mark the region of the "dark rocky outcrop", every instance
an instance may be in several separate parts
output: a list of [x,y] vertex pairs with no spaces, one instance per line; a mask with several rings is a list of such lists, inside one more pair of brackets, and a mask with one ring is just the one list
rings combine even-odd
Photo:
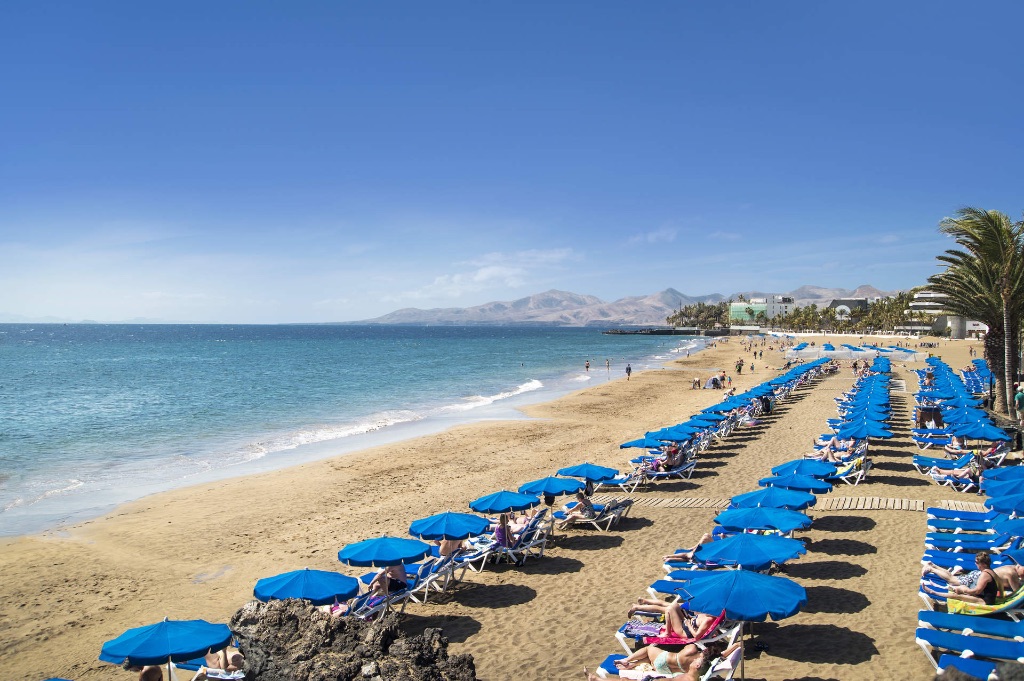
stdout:
[[447,655],[448,642],[439,629],[427,629],[419,636],[406,636],[399,629],[396,615],[389,614],[371,622],[329,615],[299,600],[250,602],[235,613],[230,624],[245,658],[246,679],[250,681],[476,681],[475,668],[471,655]]

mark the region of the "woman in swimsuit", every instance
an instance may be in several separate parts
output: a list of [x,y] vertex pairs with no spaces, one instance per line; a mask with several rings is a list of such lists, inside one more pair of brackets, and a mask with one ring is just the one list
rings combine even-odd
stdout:
[[697,639],[703,638],[717,618],[704,613],[686,611],[681,608],[681,603],[641,598],[628,612],[628,616],[632,616],[638,612],[654,612],[664,615],[665,623],[665,630],[662,636]]
[[[992,605],[998,597],[1003,593],[997,576],[991,568],[991,560],[988,552],[980,551],[975,556],[977,579],[973,580],[973,586],[963,584],[954,586],[947,592],[943,592],[932,589],[926,585],[922,587],[924,591],[930,594],[972,603],[981,603]],[[970,573],[972,578],[974,573]]]
[[670,651],[652,644],[638,650],[628,657],[614,662],[617,669],[633,669],[638,665],[646,662],[652,665],[657,673],[670,676],[689,674],[695,679],[699,678],[699,667],[727,653],[725,642],[717,641],[708,644],[703,651],[694,644],[689,644],[677,651]]

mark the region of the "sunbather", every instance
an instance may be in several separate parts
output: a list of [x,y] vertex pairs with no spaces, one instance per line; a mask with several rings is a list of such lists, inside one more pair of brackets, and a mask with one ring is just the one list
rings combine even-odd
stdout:
[[941,469],[937,467],[933,467],[929,470],[929,474],[933,477],[942,477],[946,476],[964,480],[969,480],[977,484],[983,471],[993,467],[991,463],[989,462],[979,453],[974,455],[968,465],[963,467],[952,469]]
[[698,639],[704,636],[717,618],[708,614],[683,610],[680,602],[671,602],[663,600],[639,598],[635,605],[629,609],[628,614],[630,618],[638,612],[656,612],[664,616],[665,622],[665,629],[664,636],[672,637]]
[[972,586],[961,584],[955,585],[947,592],[938,591],[923,584],[922,589],[927,593],[946,598],[953,598],[964,602],[992,604],[1003,592],[998,578],[991,568],[991,559],[989,553],[985,551],[979,551],[974,558],[978,568],[976,577]]
[[651,465],[653,470],[662,471],[669,470],[679,466],[682,461],[682,451],[678,445],[672,445],[663,449],[664,455],[654,459]]
[[[621,660],[616,660],[615,664],[618,669],[632,669],[643,663],[652,664],[656,673],[668,675],[691,674],[693,679],[699,678],[699,668],[706,662],[708,664],[715,659],[725,654],[729,654],[738,643],[727,648],[723,641],[709,643],[703,650],[693,644],[689,644],[678,651],[670,651],[653,644],[639,649],[629,656]],[[688,678],[676,676],[675,678]]]
[[958,456],[964,453],[964,449],[960,440],[957,436],[953,435],[950,439],[950,442],[944,446],[944,450],[949,454]]
[[[971,587],[975,585],[981,573],[981,570],[965,570],[958,568],[947,570],[929,562],[924,567],[921,575],[934,574],[952,586],[966,586]],[[1003,591],[1008,593],[1017,591],[1024,582],[1024,565],[1014,564],[1001,565],[993,570]]]
[[499,515],[498,522],[494,531],[494,540],[500,546],[505,547],[509,547],[513,545],[515,541],[515,537],[509,523],[509,517],[507,513],[503,513]]
[[241,670],[244,665],[244,658],[236,647],[228,647],[214,653],[209,653],[205,655],[205,667],[217,670],[234,671]]
[[700,546],[713,540],[711,533],[704,533],[696,544],[691,548],[679,550],[673,554],[670,554],[663,557],[663,562],[676,561],[691,561],[695,552]]
[[368,585],[368,591],[375,594],[386,596],[394,592],[398,592],[404,589],[408,588],[407,575],[404,565],[398,564],[399,565],[390,566],[380,571]]
[[559,529],[567,529],[575,520],[586,519],[594,519],[597,515],[592,503],[583,492],[577,492],[576,496],[577,504],[566,515],[565,519],[558,525]]

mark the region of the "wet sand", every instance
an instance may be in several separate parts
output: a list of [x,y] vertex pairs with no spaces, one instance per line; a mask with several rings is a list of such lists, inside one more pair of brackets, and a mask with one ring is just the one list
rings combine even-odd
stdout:
[[[601,382],[554,402],[528,408],[529,420],[483,423],[285,470],[161,493],[124,506],[109,515],[63,530],[0,543],[0,636],[7,643],[0,652],[3,678],[131,679],[131,674],[96,660],[101,644],[129,628],[171,617],[227,621],[261,577],[304,567],[360,573],[337,562],[337,551],[345,544],[384,533],[404,536],[411,521],[446,509],[463,510],[474,497],[554,473],[557,468],[586,460],[622,469],[632,453],[617,446],[654,428],[674,424],[722,398],[720,391],[690,390],[693,377],[707,378],[714,367],[728,369],[739,392],[777,374],[785,360],[767,348],[753,375],[732,371],[741,345],[735,339],[661,368]],[[522,568],[503,564],[472,575],[448,597],[406,608],[408,630],[441,625],[451,640],[451,651],[473,653],[480,679],[571,679],[620,649],[613,636],[629,606],[662,572],[659,556],[696,541],[719,510],[683,500],[719,499],[752,490],[773,465],[804,455],[835,413],[834,398],[853,383],[852,372],[844,371],[798,391],[759,426],[740,429],[705,452],[691,481],[664,481],[636,493],[633,513],[609,533],[575,529]],[[924,512],[903,510],[812,510],[809,553],[787,566],[788,575],[808,588],[809,607],[791,619],[754,625],[752,641],[766,644],[767,650],[748,649],[747,679],[931,678],[931,667],[912,639],[920,603],[915,593],[926,526]],[[875,468],[866,484],[839,487],[826,496],[921,500],[929,504],[959,497],[916,473],[909,462],[917,449],[908,434],[916,381],[906,368],[895,362],[895,378],[906,380],[907,392],[893,392],[896,438],[870,446]],[[933,351],[956,368],[968,363],[967,342],[945,343]]]

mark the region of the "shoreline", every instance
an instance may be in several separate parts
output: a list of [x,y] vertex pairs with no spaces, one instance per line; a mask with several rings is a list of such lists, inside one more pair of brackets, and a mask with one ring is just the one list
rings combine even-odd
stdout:
[[[689,391],[692,376],[730,365],[740,352],[737,339],[667,363],[671,370],[648,370],[578,390],[558,399],[523,408],[529,419],[464,424],[433,434],[280,470],[163,492],[119,506],[114,512],[52,533],[4,539],[1,630],[12,643],[0,652],[0,663],[11,676],[62,676],[78,679],[126,679],[118,668],[95,661],[101,643],[126,629],[168,617],[225,621],[249,598],[256,579],[302,566],[358,574],[337,562],[336,553],[343,545],[385,532],[402,536],[411,520],[448,509],[461,510],[474,497],[552,473],[556,468],[585,460],[621,468],[628,457],[617,446],[653,428],[673,424],[719,399],[719,391]],[[625,526],[608,534],[571,532],[543,557],[518,570],[502,566],[468,578],[451,598],[407,609],[409,627],[442,625],[454,651],[474,653],[481,679],[504,679],[502,650],[515,650],[526,679],[568,678],[615,651],[614,629],[622,622],[626,606],[661,572],[655,557],[696,539],[717,511],[673,508],[638,506]],[[852,380],[845,371],[838,381],[804,391],[757,437],[742,436],[712,448],[692,481],[660,485],[637,498],[715,497],[749,490],[771,465],[804,453],[812,434],[834,413],[833,395]],[[901,560],[895,584],[877,564],[870,568],[861,590],[880,607],[913,608],[890,618],[901,625],[863,661],[920,678],[926,663],[912,642],[916,574],[924,531],[923,514],[861,513],[882,529],[875,553],[852,559],[834,555],[824,562],[834,574],[851,564]],[[943,499],[954,494],[905,480],[895,453],[875,482],[840,491],[845,495]],[[776,654],[777,642],[764,660],[747,660],[748,674],[849,676],[854,668],[820,661],[787,659]],[[819,610],[773,625],[758,625],[778,637],[804,635],[835,614]],[[764,371],[764,364],[780,367],[785,361],[765,348],[763,370],[732,377],[739,391],[779,373]],[[844,629],[870,631],[861,613],[843,613]],[[967,354],[967,342],[952,349],[945,341],[937,354]],[[562,625],[578,618],[592,624],[584,631]],[[558,619],[545,614],[552,606],[564,611]],[[868,607],[869,614],[877,628],[878,609]],[[840,587],[825,587],[849,600]],[[796,563],[806,576],[806,557]]]
[[[297,422],[291,431],[237,434],[230,439],[234,444],[226,450],[199,450],[199,458],[210,461],[210,468],[177,474],[172,468],[167,478],[129,478],[130,485],[109,480],[84,478],[69,468],[56,478],[67,478],[72,484],[64,488],[22,494],[0,514],[0,543],[17,537],[64,531],[80,523],[114,513],[123,505],[160,493],[280,470],[431,435],[465,424],[524,419],[523,409],[531,405],[559,399],[578,390],[617,378],[621,369],[604,375],[605,368],[595,366],[588,375],[566,366],[549,370],[521,384],[504,386],[497,394],[481,393],[460,397],[455,394],[424,403],[414,408],[401,406],[352,418],[352,424],[324,439],[316,439],[326,427]],[[636,365],[652,367],[661,365],[683,351],[687,343],[693,344],[692,353],[699,353],[707,342],[700,337],[679,338],[671,348],[636,347],[637,354],[620,358]],[[238,461],[238,454],[246,449],[268,446],[272,445],[268,452]],[[90,491],[81,495],[82,479],[89,482]],[[168,461],[160,458],[156,465],[167,467]]]

